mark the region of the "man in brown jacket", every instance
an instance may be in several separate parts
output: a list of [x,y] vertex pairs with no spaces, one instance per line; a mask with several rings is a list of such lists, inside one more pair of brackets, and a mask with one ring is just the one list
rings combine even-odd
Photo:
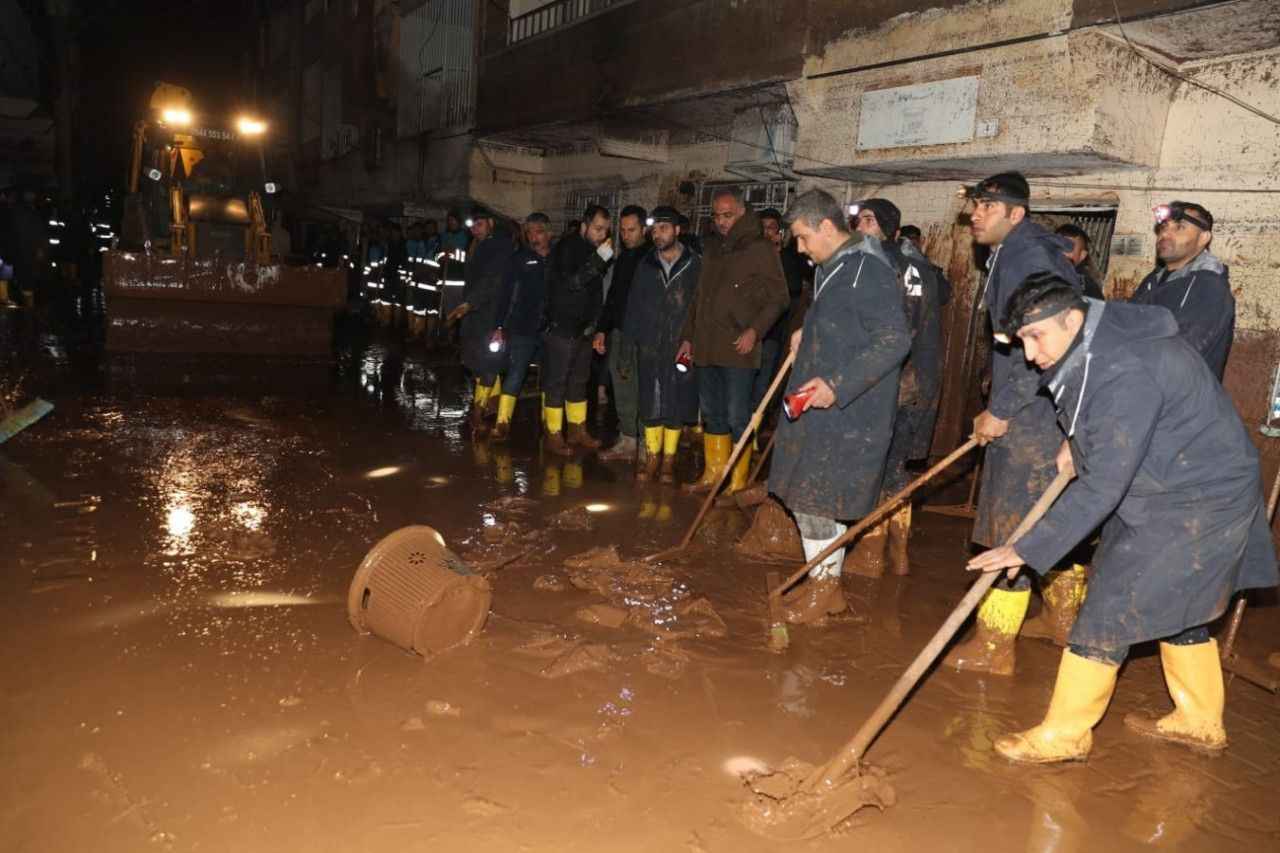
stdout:
[[[777,251],[763,235],[760,220],[747,209],[741,192],[727,186],[716,193],[712,200],[713,225],[722,238],[718,247],[707,252],[695,300],[689,311],[682,334],[683,342],[676,358],[687,355],[696,363],[700,405],[704,429],[705,467],[700,479],[688,487],[693,491],[707,491],[716,485],[734,445],[750,423],[752,386],[761,364],[761,344],[766,334],[789,305],[789,294]],[[751,455],[749,446],[737,461],[727,494],[745,488]]]

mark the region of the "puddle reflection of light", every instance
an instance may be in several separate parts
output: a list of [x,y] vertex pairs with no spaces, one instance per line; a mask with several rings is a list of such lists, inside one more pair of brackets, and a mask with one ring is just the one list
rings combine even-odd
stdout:
[[319,598],[290,593],[251,591],[233,591],[212,595],[209,600],[212,604],[218,607],[233,609],[268,607],[302,606],[329,603],[331,599]]
[[608,511],[612,508],[610,504],[606,503],[593,503],[586,505],[585,509],[589,512],[594,513],[600,513]]
[[195,515],[191,508],[183,503],[169,508],[166,519],[166,531],[176,544],[185,544],[195,526]]
[[749,774],[764,774],[770,771],[770,767],[758,758],[743,755],[730,758],[724,762],[723,769],[729,775],[741,778]]
[[449,478],[445,476],[437,475],[429,478],[429,481],[434,484],[441,485],[447,485],[449,482]]
[[365,478],[373,479],[386,477],[397,473],[401,470],[401,466],[386,466],[373,469],[365,474]]
[[485,513],[483,516],[483,526],[490,527],[496,526],[497,522],[496,516],[490,513]]
[[263,506],[247,501],[236,504],[233,508],[233,513],[239,522],[250,531],[255,531],[259,530],[267,514],[266,510]]

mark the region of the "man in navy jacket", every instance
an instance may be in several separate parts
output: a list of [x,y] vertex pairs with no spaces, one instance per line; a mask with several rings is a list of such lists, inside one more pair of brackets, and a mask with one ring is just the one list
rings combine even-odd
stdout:
[[992,571],[1025,565],[1043,574],[1102,525],[1088,593],[1072,629],[1047,714],[1040,726],[996,739],[995,750],[1015,762],[1038,763],[1085,759],[1091,749],[1092,733],[1112,696],[1119,667],[1133,644],[1158,639],[1162,665],[1175,710],[1157,720],[1131,713],[1124,724],[1136,733],[1214,752],[1226,748],[1223,678],[1217,646],[1206,626],[1224,613],[1235,592],[1277,584],[1276,558],[1263,499],[1258,453],[1229,396],[1165,308],[1084,300],[1072,284],[1051,273],[1032,277],[1015,292],[1005,308],[1002,329],[1021,339],[1026,359],[1042,370],[1040,384],[1054,405],[1065,439],[1057,455],[1057,468],[1075,472],[1075,478],[1048,512],[1017,543],[987,551],[970,561],[971,570]]

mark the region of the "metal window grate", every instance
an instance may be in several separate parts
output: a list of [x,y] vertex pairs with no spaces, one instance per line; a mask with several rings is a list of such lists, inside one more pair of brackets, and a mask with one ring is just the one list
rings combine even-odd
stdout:
[[737,188],[743,192],[748,208],[756,212],[771,207],[784,212],[792,186],[790,182],[784,181],[752,182],[739,182],[720,181],[716,182],[704,182],[699,188],[696,205],[691,217],[695,233],[704,235],[710,230],[712,198],[715,192],[724,187]]
[[591,204],[598,204],[606,208],[612,216],[616,217],[619,209],[618,204],[620,192],[617,188],[582,187],[569,190],[566,196],[560,226],[562,230],[569,221],[581,218],[587,206]]
[[1105,280],[1110,257],[1117,212],[1115,206],[1088,205],[1084,206],[1066,206],[1050,208],[1033,207],[1033,218],[1051,230],[1067,223],[1074,224],[1086,232],[1090,241],[1090,259],[1097,271],[1100,281]]

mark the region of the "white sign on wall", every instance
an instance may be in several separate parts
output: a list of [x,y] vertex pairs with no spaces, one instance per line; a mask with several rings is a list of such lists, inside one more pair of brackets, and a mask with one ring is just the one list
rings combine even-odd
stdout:
[[976,75],[934,82],[863,92],[857,144],[859,150],[966,142],[974,139],[977,94],[979,79]]

